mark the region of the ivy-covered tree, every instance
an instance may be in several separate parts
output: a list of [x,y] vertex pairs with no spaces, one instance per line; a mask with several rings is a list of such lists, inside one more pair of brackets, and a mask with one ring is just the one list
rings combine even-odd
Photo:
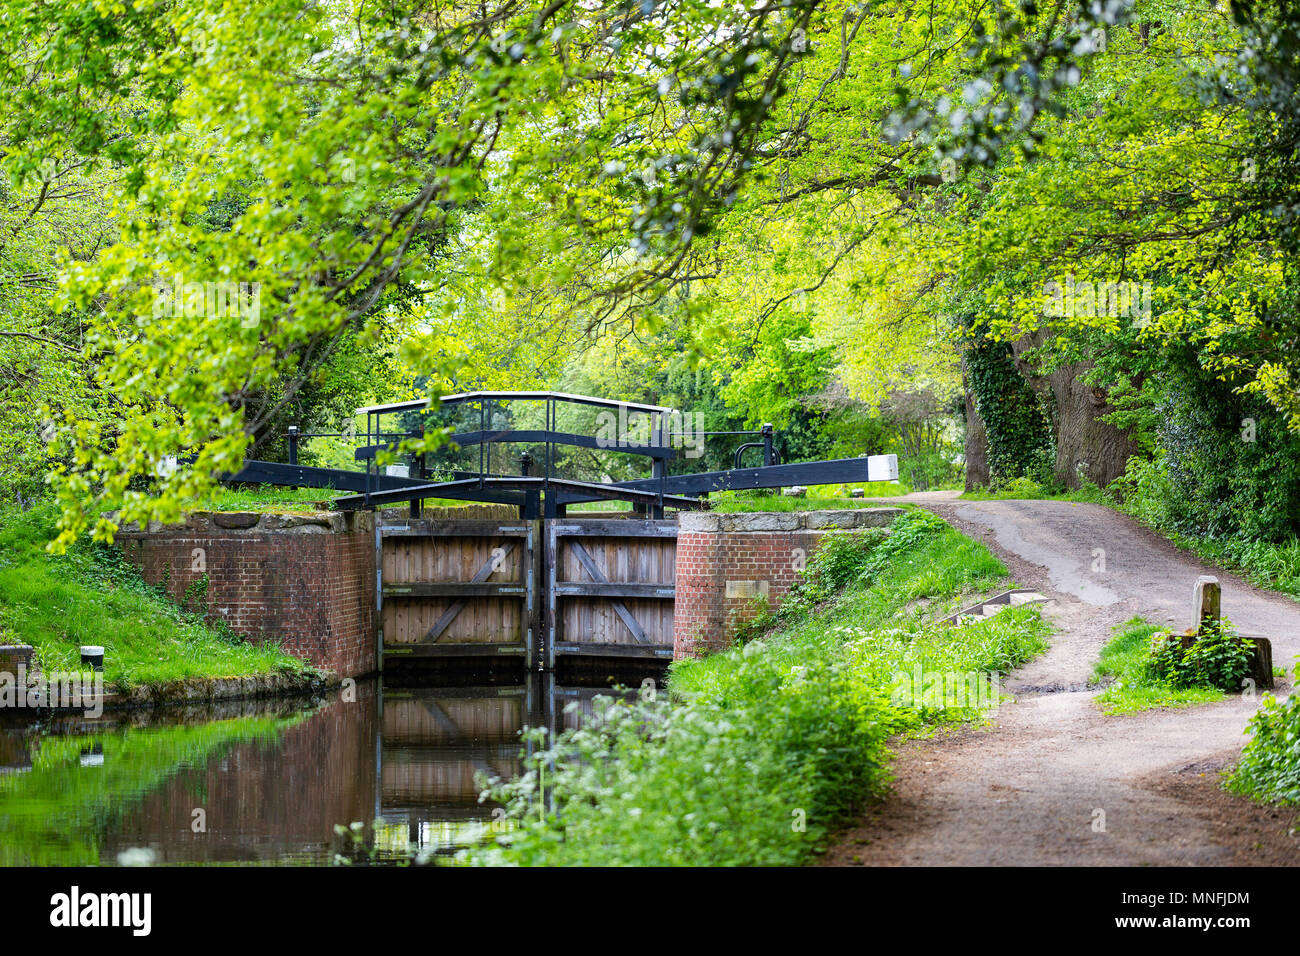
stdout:
[[[1018,369],[1010,343],[986,338],[977,326],[964,356],[968,388],[987,443],[987,464],[989,484],[995,488],[1015,478],[1028,478],[1040,482],[1050,482],[1054,455],[1051,423],[1043,401]],[[971,490],[979,483],[978,475],[968,471],[967,486]],[[968,457],[972,447],[968,440]]]

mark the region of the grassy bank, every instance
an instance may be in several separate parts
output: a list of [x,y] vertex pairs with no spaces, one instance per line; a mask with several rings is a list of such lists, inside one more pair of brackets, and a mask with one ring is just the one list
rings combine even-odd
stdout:
[[[867,498],[897,497],[910,492],[906,485],[890,482],[872,482],[841,486],[819,486],[810,488],[805,497],[795,497],[772,493],[763,490],[713,493],[709,497],[709,510],[720,512],[780,512],[875,507],[880,505],[864,499]],[[853,498],[849,496],[852,489],[864,490],[865,498]]]
[[204,622],[198,611],[198,594],[191,609],[180,608],[159,590],[148,586],[117,550],[81,542],[59,557],[47,555],[43,548],[54,534],[55,510],[47,505],[24,512],[12,507],[0,511],[0,641],[31,644],[44,671],[68,671],[80,668],[79,646],[89,644],[105,646],[105,684],[126,687],[202,677],[232,677],[308,670],[307,666],[270,644],[254,645]]
[[514,819],[510,833],[461,854],[461,861],[479,864],[714,865],[799,864],[825,845],[829,835],[889,783],[887,740],[898,733],[925,733],[942,724],[983,718],[986,700],[916,694],[901,674],[982,678],[1015,666],[1045,649],[1047,628],[1032,607],[1018,608],[969,626],[947,629],[931,622],[974,592],[989,591],[1003,583],[1007,572],[985,549],[921,510],[897,518],[888,536],[879,531],[831,536],[809,563],[803,584],[766,634],[709,659],[674,664],[667,693],[609,705],[581,729],[564,733],[516,781],[494,788]]

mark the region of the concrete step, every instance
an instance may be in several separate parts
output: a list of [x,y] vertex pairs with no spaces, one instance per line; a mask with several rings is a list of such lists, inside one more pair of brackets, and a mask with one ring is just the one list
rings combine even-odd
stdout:
[[1037,603],[1042,603],[1047,600],[1045,596],[1037,592],[1012,592],[1010,595],[1010,605],[1019,605]]
[[1012,590],[993,596],[979,604],[968,607],[945,619],[943,623],[952,624],[986,619],[1011,606],[1021,606],[1029,604],[1042,603],[1048,600],[1042,593],[1025,590]]

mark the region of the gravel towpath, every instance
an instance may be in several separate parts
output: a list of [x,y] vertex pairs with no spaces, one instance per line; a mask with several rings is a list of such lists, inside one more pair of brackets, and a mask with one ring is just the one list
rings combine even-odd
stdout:
[[1092,702],[1097,690],[1086,686],[1098,653],[1116,625],[1136,616],[1182,628],[1190,624],[1193,583],[1200,574],[1215,574],[1222,585],[1222,613],[1242,631],[1272,638],[1275,666],[1292,668],[1300,651],[1300,604],[1206,565],[1121,514],[1100,506],[1056,501],[959,501],[955,493],[937,492],[903,498],[934,511],[999,555],[1020,586],[1034,587],[1050,599],[1043,613],[1058,629],[1049,651],[1008,677],[1003,687],[1015,700],[1000,707],[989,725],[904,744],[894,765],[895,792],[826,854],[826,863],[844,865],[1182,865],[1300,863],[1294,812],[1254,806],[1219,789],[1219,771],[1234,762],[1246,740],[1243,730],[1259,701],[1239,698],[1213,705],[1107,717]]

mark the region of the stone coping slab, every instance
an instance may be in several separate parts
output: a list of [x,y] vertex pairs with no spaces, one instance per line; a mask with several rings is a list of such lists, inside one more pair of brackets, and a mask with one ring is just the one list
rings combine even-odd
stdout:
[[148,534],[191,535],[288,533],[301,534],[336,534],[374,531],[374,517],[370,512],[359,511],[355,512],[320,512],[307,514],[246,512],[193,512],[181,523],[167,524],[152,520],[144,530],[135,522],[125,523],[117,533],[118,537]]
[[905,510],[897,507],[875,508],[782,512],[687,512],[679,515],[679,533],[699,532],[704,533],[784,532],[846,530],[886,527]]

